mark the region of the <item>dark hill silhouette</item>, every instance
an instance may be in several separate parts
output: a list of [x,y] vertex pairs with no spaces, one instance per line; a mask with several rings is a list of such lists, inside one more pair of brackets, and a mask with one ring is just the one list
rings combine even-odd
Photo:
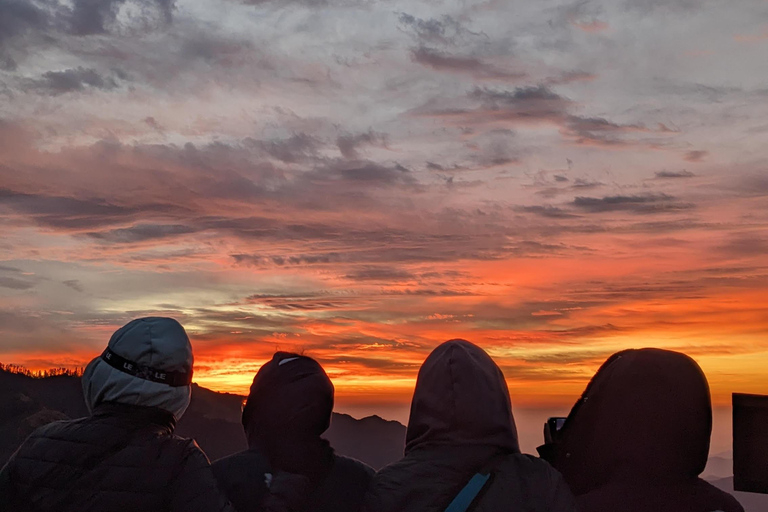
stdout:
[[[63,419],[83,417],[88,414],[84,401],[79,376],[59,375],[40,378],[0,369],[0,467],[4,464],[13,452],[34,429],[46,423]],[[192,398],[189,408],[177,426],[177,433],[182,436],[194,438],[213,461],[246,448],[246,443],[240,422],[241,406],[244,397],[234,394],[220,393],[192,384]],[[364,461],[377,469],[402,457],[406,428],[398,422],[382,420],[378,415],[358,420],[347,415],[334,413],[330,428],[325,434],[338,453]]]

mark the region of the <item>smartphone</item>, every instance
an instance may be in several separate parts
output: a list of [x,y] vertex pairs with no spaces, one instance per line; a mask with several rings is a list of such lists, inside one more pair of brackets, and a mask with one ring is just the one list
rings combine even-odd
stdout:
[[558,440],[560,431],[564,425],[567,417],[550,417],[547,421],[544,426],[544,433],[545,443],[552,443]]
[[768,428],[768,395],[758,395],[734,393],[732,397],[733,413],[733,454],[734,488],[737,491],[768,494]]

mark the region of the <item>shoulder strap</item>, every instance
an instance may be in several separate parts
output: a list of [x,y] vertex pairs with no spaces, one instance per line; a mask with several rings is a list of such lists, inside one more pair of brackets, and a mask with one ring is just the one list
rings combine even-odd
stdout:
[[503,453],[497,453],[482,466],[479,471],[472,476],[467,483],[455,497],[445,510],[445,512],[467,512],[476,502],[478,497],[483,489],[488,485],[496,466],[510,454],[505,452]]
[[470,507],[480,492],[486,485],[490,478],[490,473],[484,474],[476,473],[456,496],[445,510],[445,512],[466,512]]

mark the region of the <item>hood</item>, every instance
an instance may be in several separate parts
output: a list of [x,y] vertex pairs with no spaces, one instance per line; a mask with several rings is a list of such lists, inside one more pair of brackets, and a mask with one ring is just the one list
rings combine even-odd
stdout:
[[[171,385],[149,379],[155,374],[169,375],[178,374],[191,375],[193,360],[191,344],[183,327],[176,321],[169,318],[150,317],[133,320],[114,333],[110,340],[105,354],[94,359],[87,365],[82,378],[82,383],[86,404],[91,413],[99,405],[106,402],[160,408],[172,414],[177,420],[181,418],[189,404],[191,396],[191,385]],[[110,364],[105,357],[108,351],[115,358],[120,358],[121,364]],[[141,370],[128,373],[118,368],[124,363]]]
[[279,352],[258,371],[243,409],[242,421],[250,449],[260,452],[265,456],[273,469],[304,475],[316,483],[322,480],[333,465],[333,451],[328,442],[319,436],[329,428],[334,402],[334,387],[320,364],[312,358],[292,353]]
[[707,461],[712,423],[712,414],[709,390],[705,376],[696,362],[684,354],[665,350],[649,348],[623,351],[613,355],[602,365],[569,415],[563,428],[554,464],[563,474],[576,495],[583,494],[612,480],[621,479],[625,481],[676,481],[696,478],[704,469]]
[[498,447],[514,452],[519,452],[517,433],[512,412],[508,388],[502,372],[487,353],[477,346],[465,340],[456,339],[441,344],[426,359],[419,372],[412,402],[406,437],[406,452],[428,445],[481,445]]
[[288,437],[318,437],[329,427],[334,401],[334,387],[322,367],[313,358],[279,351],[256,374],[243,410],[242,422],[249,438],[277,439]]

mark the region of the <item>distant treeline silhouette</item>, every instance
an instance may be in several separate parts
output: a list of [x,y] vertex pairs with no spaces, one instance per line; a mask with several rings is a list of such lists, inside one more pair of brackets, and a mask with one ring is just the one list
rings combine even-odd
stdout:
[[59,376],[67,376],[82,377],[84,371],[84,367],[70,368],[60,367],[43,370],[33,371],[21,365],[13,364],[6,364],[0,363],[0,371],[4,371],[9,373],[23,375],[28,377],[40,379]]

